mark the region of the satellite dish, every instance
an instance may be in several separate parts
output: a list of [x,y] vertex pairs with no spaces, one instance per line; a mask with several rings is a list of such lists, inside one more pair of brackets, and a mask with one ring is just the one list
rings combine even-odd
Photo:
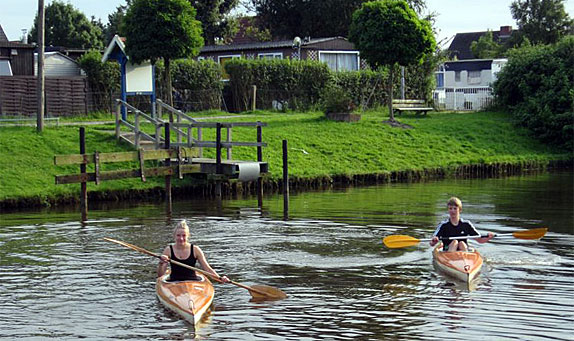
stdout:
[[297,36],[293,39],[293,47],[300,47],[301,45],[301,38]]

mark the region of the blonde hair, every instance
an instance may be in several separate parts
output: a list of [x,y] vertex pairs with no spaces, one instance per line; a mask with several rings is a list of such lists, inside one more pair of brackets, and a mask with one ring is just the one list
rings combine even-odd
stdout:
[[462,203],[460,199],[456,197],[452,197],[448,200],[447,205],[448,206],[455,206],[459,208],[460,209],[462,209]]
[[189,227],[186,222],[185,220],[181,220],[176,226],[173,231],[173,233],[174,237],[175,237],[177,230],[182,229],[186,232],[187,237],[189,237],[190,234]]

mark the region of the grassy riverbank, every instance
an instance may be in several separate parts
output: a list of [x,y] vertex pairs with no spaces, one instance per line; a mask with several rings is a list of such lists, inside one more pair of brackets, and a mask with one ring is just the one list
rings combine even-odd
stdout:
[[[284,113],[257,112],[224,119],[219,121],[265,121],[269,125],[263,128],[263,140],[269,144],[263,151],[263,157],[270,165],[271,179],[280,179],[282,172],[282,139],[288,139],[290,176],[300,179],[326,178],[336,176],[351,177],[359,175],[377,175],[400,171],[442,170],[447,173],[460,165],[506,163],[519,164],[532,162],[543,165],[551,161],[562,161],[573,160],[570,153],[543,145],[527,135],[526,131],[513,126],[509,115],[501,113],[432,113],[425,117],[410,115],[399,117],[400,122],[410,125],[413,129],[394,128],[380,122],[384,119],[380,112],[366,112],[359,123],[340,123],[326,120],[322,113]],[[78,126],[49,127],[41,134],[37,134],[34,127],[0,127],[0,202],[28,202],[32,204],[50,203],[56,201],[74,200],[79,192],[79,185],[54,185],[54,175],[77,173],[79,167],[56,167],[53,163],[53,155],[78,153]],[[113,134],[113,123],[101,125],[86,125],[87,153],[130,150],[129,146],[116,144]],[[146,189],[163,186],[163,178],[149,178],[147,183],[132,179],[105,182],[99,185],[89,184],[89,191],[124,191]],[[238,127],[233,130],[233,141],[255,141],[256,133],[254,127]],[[233,150],[233,158],[251,160],[256,158],[256,148],[238,147]],[[173,181],[175,186],[184,186],[191,183],[186,179]],[[214,128],[206,132],[206,139],[214,139]],[[215,151],[209,150],[204,156],[213,157]]]

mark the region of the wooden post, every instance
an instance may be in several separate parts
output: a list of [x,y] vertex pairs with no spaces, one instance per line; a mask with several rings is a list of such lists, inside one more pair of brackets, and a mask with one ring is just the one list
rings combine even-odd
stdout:
[[176,118],[177,123],[178,123],[176,131],[177,135],[177,142],[180,147],[183,140],[183,137],[181,133],[181,127],[179,124],[181,124],[182,120],[181,114],[180,116],[178,112],[177,114],[177,120]]
[[[80,199],[81,213],[81,221],[83,222],[87,221],[88,204],[87,189],[87,182],[82,180],[81,185],[81,195]],[[79,132],[80,154],[86,154],[85,135],[85,127],[79,127]],[[84,163],[80,165],[80,172],[85,175],[86,172],[86,164]]]
[[[198,127],[198,135],[197,139],[200,143],[202,140],[202,128],[200,127]],[[203,147],[199,147],[199,158],[202,158],[203,156]]]
[[45,86],[45,75],[44,73],[45,69],[44,64],[45,26],[44,28],[45,20],[45,11],[44,0],[38,0],[38,15],[37,39],[38,43],[37,47],[38,51],[37,66],[37,131],[42,132],[44,127],[45,95],[44,96]]
[[[230,126],[226,127],[227,134],[226,138],[226,142],[232,142],[232,128],[233,127]],[[226,148],[227,158],[229,160],[233,159],[232,158],[232,148],[233,147],[229,146]]]
[[[166,174],[165,179],[166,202],[168,214],[171,214],[172,208],[172,204],[171,181],[171,175],[167,175]],[[168,150],[170,149],[170,123],[166,121],[165,126],[165,149]],[[171,166],[171,158],[169,157],[165,159],[166,166]]]
[[134,136],[134,141],[136,149],[139,149],[140,145],[140,120],[139,115],[136,111],[135,116],[135,120],[134,127],[135,125]]
[[[259,144],[257,147],[257,160],[258,162],[262,162],[262,146],[260,145],[262,142],[262,129],[261,125],[259,125],[260,122],[258,120],[257,131],[257,141]],[[262,208],[263,196],[263,179],[260,175],[257,180],[257,188],[258,206]]]
[[257,86],[255,85],[253,85],[253,90],[252,107],[252,111],[254,111],[256,110],[256,106],[257,90]]
[[116,125],[115,129],[116,139],[118,139],[119,141],[121,131],[120,127],[120,123],[121,113],[122,103],[118,100],[117,102],[115,116]]
[[284,210],[284,219],[288,219],[289,211],[289,186],[288,163],[288,157],[287,140],[283,140],[282,146],[283,152],[283,188]]
[[[216,174],[218,175],[222,173],[222,169],[221,160],[222,162],[221,153],[222,155],[221,148],[221,123],[217,123],[216,126]],[[216,189],[215,189],[217,198],[222,196],[221,182],[218,178],[216,181]]]

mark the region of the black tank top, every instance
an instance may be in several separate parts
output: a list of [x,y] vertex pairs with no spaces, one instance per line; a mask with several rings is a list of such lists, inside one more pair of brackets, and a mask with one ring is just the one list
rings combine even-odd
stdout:
[[[191,270],[175,264],[171,263],[171,272],[169,281],[174,281],[197,280],[201,279],[196,275],[195,271]],[[187,265],[195,267],[195,265],[197,260],[194,256],[193,245],[191,245],[190,256],[186,259],[181,259],[177,258],[174,252],[172,244],[170,247],[171,254],[170,257],[174,260]]]

